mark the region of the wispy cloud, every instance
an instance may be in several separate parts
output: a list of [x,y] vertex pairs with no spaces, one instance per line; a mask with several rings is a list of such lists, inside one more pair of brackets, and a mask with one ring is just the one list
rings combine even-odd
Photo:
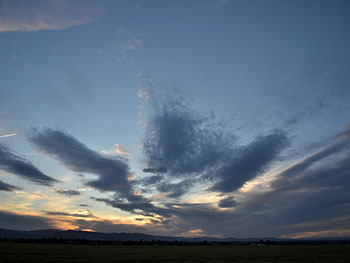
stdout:
[[96,20],[101,17],[104,11],[104,8],[91,1],[78,1],[56,0],[48,0],[26,1],[21,0],[15,1],[4,0],[0,2],[0,32],[23,31],[54,30],[60,30],[69,28],[73,26],[85,24]]
[[136,38],[131,38],[119,44],[119,47],[122,53],[129,51],[134,50],[138,47],[142,45],[142,41],[140,39]]

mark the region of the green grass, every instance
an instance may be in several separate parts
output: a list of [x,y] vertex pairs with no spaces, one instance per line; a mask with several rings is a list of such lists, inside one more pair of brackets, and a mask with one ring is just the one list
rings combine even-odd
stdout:
[[274,246],[261,247],[239,246],[171,246],[167,247],[145,246],[104,246],[82,245],[68,245],[36,244],[2,243],[0,246],[0,262],[97,262],[189,262],[193,263],[200,262],[321,262],[350,262],[350,245],[296,245]]

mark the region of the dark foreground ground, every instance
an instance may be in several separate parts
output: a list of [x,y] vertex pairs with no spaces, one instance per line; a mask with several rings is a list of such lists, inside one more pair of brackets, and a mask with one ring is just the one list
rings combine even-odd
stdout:
[[350,262],[350,245],[328,244],[330,245],[284,245],[257,247],[233,245],[234,246],[130,246],[66,245],[48,244],[1,243],[0,246],[0,262],[94,262],[189,262],[193,263],[198,262],[321,262]]

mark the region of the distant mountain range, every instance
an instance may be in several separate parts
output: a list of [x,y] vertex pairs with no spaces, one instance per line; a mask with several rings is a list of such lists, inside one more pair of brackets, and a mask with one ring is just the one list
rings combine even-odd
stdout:
[[[226,241],[231,242],[252,242],[261,240],[262,238],[224,238],[200,237],[190,238],[174,236],[158,236],[150,235],[139,233],[103,233],[97,232],[83,231],[67,230],[67,231],[52,229],[41,230],[25,231],[2,229],[0,229],[0,238],[17,239],[30,239],[53,238],[73,239],[96,240],[121,241],[141,241],[139,240],[148,241],[156,240],[165,241],[175,241],[194,242],[209,241],[213,242],[217,241],[224,242]],[[263,238],[265,240],[278,240],[272,236],[271,238]]]
[[284,242],[300,240],[323,240],[327,241],[338,240],[350,240],[350,238],[328,238],[306,239],[279,239],[274,237],[254,238],[255,237],[247,238],[226,238],[198,237],[191,238],[174,236],[158,236],[150,235],[139,233],[105,233],[85,231],[65,230],[50,229],[42,230],[25,231],[2,229],[0,227],[0,238],[17,239],[32,239],[53,238],[74,239],[93,240],[118,241],[150,241],[154,240],[167,241],[196,242],[208,241],[209,242],[257,242],[261,240],[279,241]]

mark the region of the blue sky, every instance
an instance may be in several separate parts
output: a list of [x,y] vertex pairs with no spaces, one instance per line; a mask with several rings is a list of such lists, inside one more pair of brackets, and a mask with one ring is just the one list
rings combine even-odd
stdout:
[[83,229],[107,232],[136,231],[154,234],[192,236],[200,235],[219,236],[283,236],[288,237],[349,236],[349,164],[350,62],[349,1],[206,0],[200,1],[14,1],[2,0],[0,4],[0,193],[1,200],[0,227],[15,229],[38,229],[42,228]]

